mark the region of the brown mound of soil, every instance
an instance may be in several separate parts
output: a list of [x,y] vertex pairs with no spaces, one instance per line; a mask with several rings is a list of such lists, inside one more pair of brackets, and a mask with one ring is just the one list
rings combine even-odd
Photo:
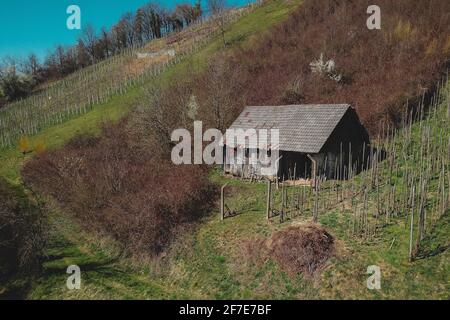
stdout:
[[290,274],[297,274],[301,273],[307,275],[313,275],[315,271],[321,268],[331,256],[333,256],[335,251],[334,242],[334,238],[321,226],[312,224],[306,225],[292,226],[274,234],[268,244],[268,248],[271,256],[278,262],[283,269]]

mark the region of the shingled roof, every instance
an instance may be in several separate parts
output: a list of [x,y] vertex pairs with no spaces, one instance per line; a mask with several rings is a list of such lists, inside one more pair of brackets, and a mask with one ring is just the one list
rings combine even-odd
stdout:
[[247,106],[231,126],[230,129],[269,129],[279,129],[279,149],[283,151],[289,151],[305,153],[319,153],[323,146],[347,111],[351,106],[347,104],[314,104],[309,105],[264,106]]

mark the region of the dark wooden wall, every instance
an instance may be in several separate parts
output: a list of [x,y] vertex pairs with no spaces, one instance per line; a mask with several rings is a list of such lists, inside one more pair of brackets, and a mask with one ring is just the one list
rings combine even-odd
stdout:
[[[318,154],[311,156],[321,156],[326,160],[327,164],[322,163],[318,170],[318,174],[333,179],[346,179],[349,171],[349,166],[352,166],[352,170],[356,168],[356,173],[360,172],[366,165],[367,160],[370,153],[370,139],[367,131],[362,125],[354,109],[349,109],[338,124]],[[294,168],[296,168],[296,178],[311,178],[311,163],[306,154],[284,151],[280,153],[283,157],[280,163],[278,175],[282,179],[287,179],[293,176]]]

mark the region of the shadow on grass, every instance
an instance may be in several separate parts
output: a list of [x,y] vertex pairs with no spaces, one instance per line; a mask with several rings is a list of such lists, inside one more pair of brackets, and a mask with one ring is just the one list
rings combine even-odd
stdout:
[[425,250],[425,249],[420,250],[415,259],[416,260],[420,260],[436,256],[443,253],[449,248],[450,248],[450,245],[438,245],[438,246],[432,249]]
[[[117,258],[113,259],[109,259],[102,261],[95,262],[75,263],[80,268],[82,272],[86,272],[93,271],[99,272],[102,270],[106,270],[118,260]],[[44,267],[44,271],[45,275],[58,274],[65,274],[68,266],[72,264],[65,265],[61,263],[56,264],[58,265],[46,266]],[[55,261],[60,260],[59,258]]]

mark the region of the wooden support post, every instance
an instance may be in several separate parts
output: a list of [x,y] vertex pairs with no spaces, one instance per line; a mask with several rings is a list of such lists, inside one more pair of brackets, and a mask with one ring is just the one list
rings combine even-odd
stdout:
[[270,219],[271,209],[271,182],[269,178],[267,181],[267,192],[266,209],[266,213],[267,219]]
[[280,222],[282,222],[284,221],[284,217],[285,197],[285,186],[284,181],[281,186],[281,199],[280,216]]
[[221,187],[221,203],[220,208],[221,216],[221,220],[224,220],[225,208],[225,204],[224,191],[225,187],[229,184],[227,183]]
[[296,185],[296,175],[297,167],[296,169],[297,165],[295,162],[294,169],[293,179],[294,181],[294,188]]
[[228,160],[227,156],[228,156],[227,150],[228,152],[228,148],[226,146],[222,149],[224,149],[223,164],[223,174],[225,175],[227,173],[226,166]]
[[317,183],[316,179],[317,167],[317,163],[315,159],[308,154],[307,157],[311,160],[312,164],[312,181],[313,185],[312,185],[314,188]]
[[312,180],[314,191],[315,196],[314,197],[314,201],[313,220],[316,224],[318,220],[318,190],[317,171],[317,162],[312,156],[308,154],[307,156],[311,161],[313,165],[312,174]]
[[414,223],[414,219],[415,201],[415,187],[413,184],[412,191],[412,208],[411,212],[410,229],[410,234],[409,253],[409,262],[412,262],[413,258],[413,239]]
[[282,156],[280,156],[276,161],[276,187],[278,191],[279,187],[279,179],[278,175],[279,171],[279,163],[282,158]]

